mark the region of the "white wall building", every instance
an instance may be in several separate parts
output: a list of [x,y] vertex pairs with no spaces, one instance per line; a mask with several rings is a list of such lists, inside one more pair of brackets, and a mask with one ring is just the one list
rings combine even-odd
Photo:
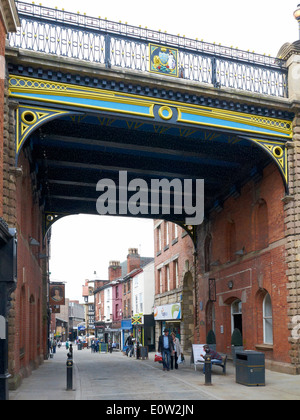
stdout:
[[144,346],[148,346],[149,350],[154,350],[155,343],[154,332],[154,318],[153,314],[154,308],[155,284],[154,265],[154,261],[141,268],[132,278],[132,307],[133,319],[139,319],[140,315],[140,323],[132,326],[135,330],[135,335],[138,339],[139,343]]

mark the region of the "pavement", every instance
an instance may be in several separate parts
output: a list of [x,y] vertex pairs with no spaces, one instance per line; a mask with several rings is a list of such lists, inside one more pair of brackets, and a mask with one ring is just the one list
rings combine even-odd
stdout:
[[149,353],[149,358],[145,360],[139,360],[127,357],[120,351],[115,351],[111,354],[94,354],[88,349],[78,350],[74,346],[73,385],[71,390],[67,390],[66,371],[67,352],[65,348],[58,349],[54,357],[47,360],[27,378],[24,378],[21,385],[17,390],[9,392],[9,400],[102,400],[119,402],[123,400],[132,400],[163,401],[189,401],[194,402],[204,400],[300,400],[300,375],[291,375],[265,370],[265,386],[251,387],[236,383],[235,376],[235,368],[231,361],[227,361],[227,372],[225,376],[219,366],[213,366],[212,385],[205,385],[205,377],[200,366],[195,369],[187,356],[184,364],[180,364],[178,370],[167,372],[162,372],[162,365],[154,361],[154,353]]

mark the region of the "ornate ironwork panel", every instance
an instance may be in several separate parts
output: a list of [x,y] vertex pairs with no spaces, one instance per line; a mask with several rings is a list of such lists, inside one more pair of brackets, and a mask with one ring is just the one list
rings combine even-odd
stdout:
[[205,42],[124,24],[78,14],[70,13],[28,3],[16,2],[21,22],[21,27],[17,33],[9,34],[9,42],[11,46],[54,55],[104,64],[108,67],[112,66],[144,72],[150,72],[149,44],[154,43],[171,50],[175,48],[178,53],[177,69],[176,76],[189,80],[212,85],[217,88],[223,87],[279,97],[288,97],[287,72],[285,61],[272,57],[252,53]]

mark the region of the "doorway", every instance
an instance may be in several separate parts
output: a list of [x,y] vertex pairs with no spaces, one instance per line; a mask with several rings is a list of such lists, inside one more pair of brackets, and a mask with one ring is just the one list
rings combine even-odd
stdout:
[[240,330],[241,334],[243,334],[242,321],[242,303],[240,300],[236,300],[232,303],[231,308],[231,319],[232,333],[236,328]]

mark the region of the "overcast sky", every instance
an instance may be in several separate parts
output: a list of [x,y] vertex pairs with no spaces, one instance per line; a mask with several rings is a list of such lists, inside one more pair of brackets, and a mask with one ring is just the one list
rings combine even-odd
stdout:
[[[145,1],[137,0],[111,0],[101,1],[87,0],[83,1],[71,0],[56,1],[50,0],[42,0],[42,5],[82,13],[115,21],[121,21],[130,24],[181,35],[227,46],[275,56],[284,43],[298,40],[298,25],[293,16],[293,12],[297,7],[297,1],[289,0],[253,0],[249,2],[238,0],[193,0],[165,2],[158,0]],[[51,258],[50,263],[51,281],[66,281],[66,297],[81,300],[82,286],[86,278],[92,279],[95,270],[100,278],[106,279],[109,261],[116,260],[125,261],[128,248],[137,247],[143,256],[153,256],[153,221],[105,216],[88,216],[78,215],[64,218],[54,224],[52,231]]]

